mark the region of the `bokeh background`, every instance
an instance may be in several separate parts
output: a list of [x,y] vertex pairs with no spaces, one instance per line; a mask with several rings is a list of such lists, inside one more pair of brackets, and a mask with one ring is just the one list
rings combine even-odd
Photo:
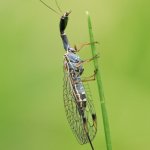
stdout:
[[[82,146],[78,144],[67,122],[64,109],[62,92],[63,84],[63,56],[64,52],[59,34],[59,17],[48,9],[38,0],[1,0],[0,3],[0,94],[0,150],[91,150],[88,144]],[[122,1],[116,0],[112,0],[108,1],[104,0],[82,0],[58,1],[63,11],[72,10],[66,32],[72,45],[89,41],[87,22],[85,11],[88,10],[92,18],[93,29],[96,41],[100,43],[97,47],[97,51],[101,54],[99,60],[106,101],[109,118],[113,150],[150,150],[150,53],[150,2],[147,0],[126,0]],[[96,149],[106,150],[103,126],[100,104],[98,96],[96,83],[90,83],[95,106],[98,118],[98,133],[93,143]],[[87,58],[91,57],[90,47],[86,47],[79,55],[83,58]],[[93,65],[88,63],[85,67],[85,75],[93,73]],[[56,8],[54,0],[44,1],[54,8]]]

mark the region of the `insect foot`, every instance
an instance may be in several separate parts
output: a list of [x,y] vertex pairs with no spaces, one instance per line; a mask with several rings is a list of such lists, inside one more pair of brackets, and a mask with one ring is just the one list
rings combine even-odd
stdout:
[[90,44],[101,44],[97,41],[95,41]]
[[94,71],[94,75],[96,75],[98,71],[98,69],[95,69]]
[[100,58],[99,52],[98,54],[97,54],[92,58],[95,59]]

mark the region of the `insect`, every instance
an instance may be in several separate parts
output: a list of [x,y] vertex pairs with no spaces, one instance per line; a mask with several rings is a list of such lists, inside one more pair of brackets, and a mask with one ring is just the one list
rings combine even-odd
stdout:
[[[60,28],[60,34],[63,44],[64,48],[66,52],[64,55],[64,63],[63,61],[64,69],[64,78],[63,91],[64,105],[68,122],[76,138],[80,144],[90,143],[92,150],[94,150],[94,148],[92,142],[96,134],[97,130],[97,120],[96,115],[93,104],[91,93],[87,82],[90,81],[95,80],[96,71],[95,69],[94,74],[88,77],[82,79],[82,75],[84,71],[83,64],[87,63],[93,60],[98,58],[98,56],[97,55],[89,59],[83,60],[77,54],[84,46],[89,45],[92,43],[87,43],[81,44],[79,48],[76,47],[78,46],[72,47],[70,46],[65,30],[67,26],[68,20],[69,14],[70,16],[71,11],[68,11],[63,14],[60,19],[59,30]],[[59,14],[59,12],[58,12],[46,4],[42,1],[40,1],[55,13]],[[59,11],[62,12],[56,0],[55,1],[56,3]],[[93,42],[96,43],[98,42]]]

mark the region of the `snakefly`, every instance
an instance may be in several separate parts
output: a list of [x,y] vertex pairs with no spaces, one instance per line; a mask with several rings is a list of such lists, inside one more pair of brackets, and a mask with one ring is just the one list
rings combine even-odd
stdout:
[[[63,95],[64,101],[64,105],[68,122],[77,140],[80,144],[90,143],[92,150],[94,150],[94,148],[92,142],[96,134],[97,130],[97,119],[93,104],[92,98],[88,83],[87,82],[95,79],[96,70],[95,69],[94,74],[88,77],[84,78],[81,77],[84,71],[83,64],[91,61],[94,59],[98,58],[98,56],[93,57],[89,59],[83,60],[77,55],[77,51],[78,53],[84,46],[89,45],[92,43],[87,43],[81,44],[79,48],[76,47],[78,46],[71,47],[68,40],[65,30],[67,26],[69,16],[71,12],[70,10],[62,15],[61,14],[59,26],[60,34],[65,51],[64,58],[63,66],[64,74]],[[54,12],[60,15],[62,12],[56,0],[55,1],[56,4],[59,11],[57,11],[51,7],[41,0],[40,0],[41,2]],[[93,42],[96,43],[98,42]]]

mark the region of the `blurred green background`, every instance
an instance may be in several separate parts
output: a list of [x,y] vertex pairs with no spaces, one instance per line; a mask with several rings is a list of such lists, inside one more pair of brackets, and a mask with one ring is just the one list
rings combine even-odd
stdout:
[[[63,56],[64,52],[61,41],[58,27],[59,23],[59,17],[48,9],[38,0],[1,0],[0,3],[0,94],[0,149],[3,150],[67,150],[91,150],[88,144],[83,146],[79,145],[72,133],[66,118],[63,103],[62,89],[63,87],[63,73],[62,66]],[[69,0],[59,1],[59,4],[64,11],[68,10],[72,10],[66,32],[68,35],[71,44],[80,43],[89,41],[87,22],[85,11],[88,10],[91,15],[95,40],[101,43],[96,47],[100,55],[99,63],[101,67],[102,79],[105,92],[106,102],[109,118],[112,140],[113,150],[150,150],[150,61],[150,2],[147,0],[123,0],[125,1],[113,0],[108,1],[102,0],[97,1],[89,0]],[[95,83],[91,83],[92,93],[98,118],[98,132],[94,142],[95,150],[106,150],[100,103],[98,98],[97,87]],[[91,57],[89,46],[79,54],[83,58],[87,58]],[[85,66],[85,74],[91,74],[93,70],[92,64]],[[55,8],[55,4],[53,0],[45,0],[48,4]]]

